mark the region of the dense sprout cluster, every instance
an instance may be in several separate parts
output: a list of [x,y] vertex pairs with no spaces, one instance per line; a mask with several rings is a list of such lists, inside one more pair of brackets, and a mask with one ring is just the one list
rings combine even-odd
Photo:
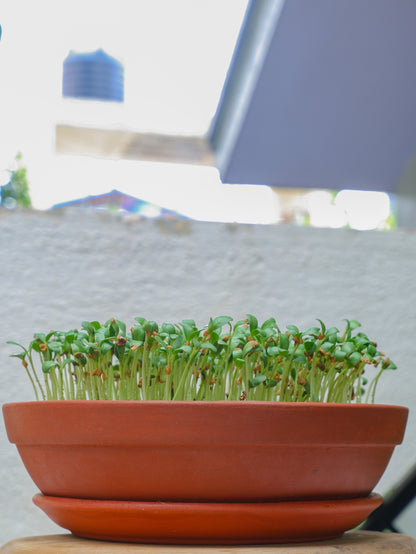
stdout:
[[[254,316],[248,315],[245,319],[233,323],[232,317],[224,316],[213,318],[200,330],[193,320],[187,319],[177,324],[165,323],[161,325],[140,317],[135,318],[134,325],[128,330],[124,322],[113,318],[102,324],[96,321],[83,322],[80,330],[52,331],[47,334],[37,333],[27,348],[13,341],[8,342],[20,347],[22,351],[14,356],[21,359],[33,386],[37,399],[143,400],[248,400],[302,402],[352,402],[373,401],[377,383],[383,371],[396,367],[364,333],[354,331],[361,325],[355,320],[347,320],[343,333],[334,327],[328,328],[318,319],[319,325],[302,331],[294,325],[288,325],[283,332],[272,317],[260,325]],[[363,374],[368,365],[373,368],[373,377],[369,383]]]

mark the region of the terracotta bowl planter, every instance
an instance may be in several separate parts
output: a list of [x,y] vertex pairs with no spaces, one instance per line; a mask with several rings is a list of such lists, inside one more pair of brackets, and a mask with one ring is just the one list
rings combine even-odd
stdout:
[[[396,445],[402,441],[408,410],[399,406],[250,402],[45,401],[5,404],[3,410],[9,440],[16,445],[27,470],[43,495],[36,497],[35,502],[60,524],[84,536],[141,541],[146,540],[142,532],[120,528],[112,533],[108,526],[93,530],[68,524],[68,512],[79,514],[79,501],[85,511],[118,506],[117,510],[154,509],[156,503],[167,503],[174,511],[186,509],[186,504],[207,509],[207,504],[237,509],[235,518],[245,521],[237,511],[248,506],[282,509],[285,503],[309,510],[319,502],[322,510],[331,501],[333,514],[338,508],[360,504],[360,512],[334,529],[320,529],[316,537],[309,529],[304,537],[282,536],[270,529],[259,531],[253,542],[275,542],[279,540],[306,540],[336,536],[362,521],[382,500],[370,494],[382,475]],[[186,531],[175,526],[169,537],[148,531],[147,540],[155,542],[250,542],[247,537],[239,540],[234,531],[220,531],[207,536],[207,529],[186,541]],[[270,527],[277,518],[276,511],[269,514]]]

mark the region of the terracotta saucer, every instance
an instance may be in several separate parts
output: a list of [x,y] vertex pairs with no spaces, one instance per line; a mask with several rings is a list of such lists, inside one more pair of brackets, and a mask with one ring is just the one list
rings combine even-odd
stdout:
[[353,528],[363,521],[382,501],[382,497],[376,493],[364,498],[337,500],[325,500],[258,503],[187,503],[89,500],[46,496],[38,494],[32,499],[54,522],[81,537],[113,541],[146,543],[185,544],[247,544],[297,542],[329,539],[341,536],[343,532]]

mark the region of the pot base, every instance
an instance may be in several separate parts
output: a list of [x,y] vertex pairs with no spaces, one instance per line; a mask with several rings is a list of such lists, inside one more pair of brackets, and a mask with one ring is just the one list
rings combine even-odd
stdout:
[[382,496],[375,494],[365,498],[334,500],[296,501],[261,503],[188,503],[121,501],[108,501],[53,497],[37,494],[32,500],[56,523],[80,537],[110,541],[170,544],[204,544],[208,545],[257,544],[315,541],[336,538],[359,524],[382,503]]

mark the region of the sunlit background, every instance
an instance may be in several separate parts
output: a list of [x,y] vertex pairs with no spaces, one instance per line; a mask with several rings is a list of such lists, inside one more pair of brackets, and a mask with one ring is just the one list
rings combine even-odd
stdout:
[[[58,123],[172,135],[202,136],[207,133],[215,113],[247,5],[247,0],[215,0],[195,2],[191,0],[121,0],[117,2],[92,0],[51,1],[3,0],[1,12],[2,37],[0,43],[1,86],[0,91],[0,186],[7,183],[16,164],[16,153],[21,152],[29,183],[32,204],[35,209],[44,210],[82,198],[104,194],[114,190],[136,197],[147,203],[140,213],[146,217],[158,217],[162,208],[194,220],[269,224],[286,222],[323,227],[349,227],[362,230],[391,228],[394,223],[389,196],[385,193],[350,191],[291,191],[272,189],[266,186],[230,185],[221,182],[217,168],[209,166],[107,159],[57,154],[55,150],[55,128]],[[77,100],[62,97],[62,64],[70,51],[88,52],[103,49],[124,64],[124,103]]]

